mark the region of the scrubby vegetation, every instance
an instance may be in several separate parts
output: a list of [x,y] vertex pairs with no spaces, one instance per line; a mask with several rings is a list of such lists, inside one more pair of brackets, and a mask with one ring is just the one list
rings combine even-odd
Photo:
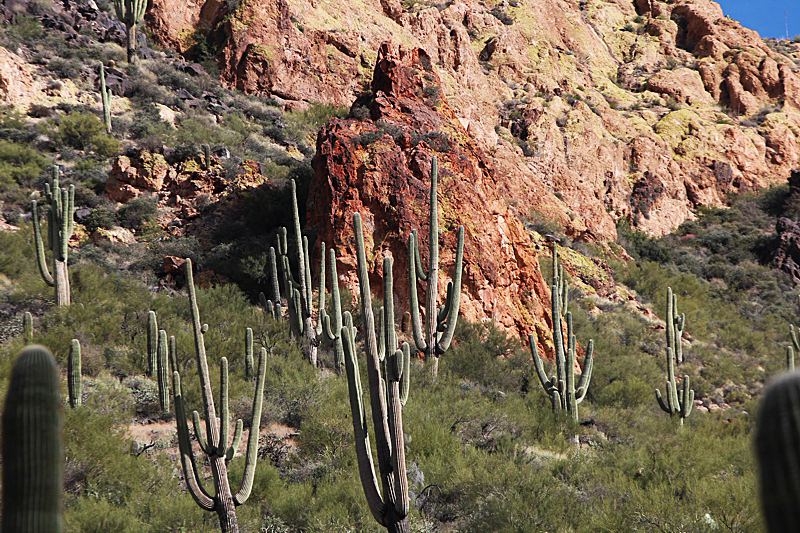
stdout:
[[[29,310],[35,318],[33,341],[50,347],[63,371],[72,337],[82,344],[83,399],[80,409],[65,409],[65,514],[67,531],[212,532],[220,528],[214,516],[196,507],[181,478],[173,415],[160,411],[157,383],[147,375],[145,326],[148,310],[156,310],[160,326],[177,338],[177,368],[187,377],[196,371],[188,300],[179,280],[160,291],[164,256],[187,257],[218,275],[198,291],[198,306],[210,328],[205,338],[212,383],[218,382],[221,356],[231,362],[230,410],[248,426],[254,385],[245,379],[244,331],[252,327],[257,348],[267,348],[268,360],[255,483],[248,504],[236,510],[242,530],[267,533],[381,531],[371,516],[358,478],[346,379],[310,366],[289,333],[252,304],[267,284],[267,252],[278,226],[288,226],[292,216],[288,178],[296,179],[299,205],[306,205],[314,131],[331,116],[343,116],[344,110],[314,104],[305,112],[285,112],[271,102],[225,90],[209,75],[188,75],[166,57],[121,67],[130,82],[121,107],[115,102],[112,133],[106,134],[98,106],[59,104],[49,108],[33,107],[28,117],[7,109],[0,110],[0,202],[4,218],[21,229],[0,234],[0,395],[4,397],[13,356],[22,348],[22,313]],[[764,382],[782,370],[789,323],[795,319],[798,292],[786,275],[767,267],[776,216],[800,213],[786,186],[732,199],[729,209],[703,209],[672,236],[652,240],[620,224],[620,241],[634,261],[576,243],[565,243],[585,253],[604,254],[635,305],[572,292],[570,306],[578,339],[594,339],[595,371],[577,422],[567,415],[553,415],[549,399],[540,389],[529,350],[494,327],[460,321],[435,379],[416,361],[411,366],[411,397],[403,412],[412,531],[514,532],[681,531],[761,532],[750,443],[755,407]],[[200,160],[204,144],[220,156],[228,184],[240,174],[242,160],[253,159],[269,186],[254,186],[242,194],[236,218],[222,218],[202,242],[191,234],[172,236],[158,223],[157,199],[143,196],[118,208],[102,196],[112,157],[145,148],[173,163]],[[28,200],[52,174],[53,162],[62,167],[62,186],[74,185],[84,238],[96,229],[121,226],[135,231],[140,242],[131,246],[86,243],[71,252],[72,305],[58,308],[36,269]],[[73,83],[91,92],[96,61],[124,63],[125,50],[113,44],[86,46],[67,43],[58,32],[45,31],[35,17],[20,16],[0,32],[0,45],[26,48],[54,84]],[[647,306],[664,319],[666,287],[673,287],[687,320],[682,372],[690,375],[700,405],[683,428],[659,410],[653,392],[665,382],[664,332],[638,308]],[[183,390],[188,411],[202,407],[197,379],[184,379]],[[530,230],[558,234],[564,229],[544,215],[531,212]],[[229,463],[231,479],[241,479],[245,462],[240,456]],[[215,213],[216,205],[197,202],[200,215]],[[333,368],[333,354],[320,350],[323,367]],[[174,123],[155,104],[177,111]],[[349,295],[343,294],[346,307],[360,317]],[[203,99],[215,102],[214,111],[196,103]]]

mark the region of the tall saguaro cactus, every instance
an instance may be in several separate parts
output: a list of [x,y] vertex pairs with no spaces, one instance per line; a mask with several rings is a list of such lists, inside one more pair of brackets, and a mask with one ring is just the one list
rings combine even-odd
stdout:
[[67,372],[68,378],[68,394],[70,407],[74,409],[81,406],[82,396],[82,381],[81,358],[81,347],[80,342],[76,339],[72,339],[70,350],[68,357],[68,368]]
[[[317,360],[318,337],[322,335],[322,321],[318,320],[316,327],[312,324],[313,302],[313,293],[311,283],[311,270],[309,249],[307,238],[303,236],[301,231],[295,181],[290,180],[293,218],[293,239],[297,251],[298,279],[294,279],[291,272],[289,256],[289,245],[286,228],[281,228],[278,235],[278,249],[283,286],[287,301],[287,308],[292,334],[299,338],[305,338],[307,356],[311,364],[316,366]],[[321,304],[324,309],[324,268],[325,256],[323,243],[321,248],[320,297]],[[276,292],[276,301],[279,300]]]
[[23,316],[23,339],[26,344],[31,344],[33,337],[33,318],[31,313],[26,311]]
[[402,407],[407,399],[410,369],[410,346],[404,342],[401,350],[397,348],[397,339],[394,328],[391,259],[385,258],[383,263],[384,285],[384,307],[381,312],[381,330],[376,334],[360,216],[356,213],[353,218],[356,235],[356,245],[361,304],[364,322],[366,359],[372,417],[376,443],[380,486],[376,474],[371,450],[358,363],[352,329],[346,326],[340,328],[343,341],[359,473],[369,508],[375,520],[391,533],[409,533],[408,513],[409,505],[402,420]]
[[694,402],[694,391],[690,389],[690,379],[688,375],[684,375],[682,386],[682,392],[679,394],[675,376],[675,364],[676,354],[680,349],[680,340],[685,320],[685,315],[680,318],[680,327],[675,329],[670,333],[673,324],[677,324],[675,317],[675,312],[677,308],[677,299],[669,286],[667,292],[667,346],[666,350],[667,366],[666,401],[662,396],[660,390],[655,391],[656,396],[659,406],[671,416],[678,415],[680,419],[680,424],[683,425],[684,419],[690,415]]
[[169,391],[169,379],[170,375],[169,366],[169,357],[168,340],[166,330],[159,330],[157,350],[157,378],[159,393],[159,401],[162,412],[168,412],[170,408]]
[[142,22],[147,5],[147,0],[114,0],[114,6],[117,18],[121,22],[126,26],[127,61],[131,64],[135,63],[136,53],[136,26]]
[[761,504],[766,528],[769,533],[782,533],[796,530],[800,520],[800,465],[798,461],[800,454],[800,373],[790,372],[782,375],[766,387],[758,411],[754,436],[754,445],[756,457],[759,467],[759,488]]
[[244,473],[238,492],[232,493],[227,474],[227,462],[233,457],[242,436],[242,420],[237,421],[233,442],[229,445],[228,368],[227,358],[221,358],[221,381],[220,401],[221,418],[218,420],[210,381],[203,334],[209,329],[207,324],[201,324],[193,280],[191,259],[187,259],[186,267],[197,358],[197,368],[201,383],[202,400],[205,419],[205,436],[202,431],[199,414],[194,410],[193,415],[194,427],[200,446],[210,465],[215,495],[209,494],[202,485],[190,439],[179,374],[177,370],[173,372],[173,394],[182,466],[188,490],[195,501],[203,510],[217,512],[222,533],[238,533],[239,529],[235,507],[244,503],[249,497],[254,479],[266,368],[266,350],[262,348],[258,365],[258,377],[253,402],[253,412],[245,459]]
[[673,294],[671,288],[668,288],[666,327],[666,337],[667,345],[673,347],[677,364],[683,364],[682,344],[681,341],[685,323],[685,313],[678,316],[677,301],[677,295]]
[[111,90],[106,87],[104,66],[101,62],[100,67],[100,91],[103,110],[104,124],[106,129],[106,133],[110,134],[112,129],[111,118],[111,110],[110,106],[111,98]]
[[47,266],[44,245],[44,240],[40,226],[36,199],[32,201],[33,225],[37,259],[40,272],[44,280],[49,286],[54,287],[56,304],[60,306],[70,304],[70,288],[68,272],[68,241],[73,232],[74,196],[74,186],[70,185],[68,189],[58,187],[58,180],[59,171],[57,166],[53,166],[54,175],[51,183],[45,185],[45,195],[50,208],[48,214],[48,240],[53,258],[53,273],[51,274]]
[[554,277],[551,289],[553,328],[553,339],[556,361],[556,375],[548,378],[537,349],[536,340],[532,334],[528,337],[537,375],[544,390],[550,396],[554,413],[565,409],[574,420],[578,422],[578,410],[577,405],[583,401],[590,383],[593,367],[593,340],[589,341],[581,374],[576,385],[575,380],[576,339],[572,331],[572,314],[566,311],[567,333],[567,342],[565,346],[561,322],[562,310],[566,303],[566,283],[563,277],[563,269],[558,260],[556,243],[553,243],[553,267]]
[[155,312],[151,310],[148,314],[146,329],[147,355],[148,375],[152,377],[156,375],[157,371],[158,351],[158,330],[157,317]]
[[[459,310],[464,239],[464,227],[460,226],[458,232],[456,257],[453,278],[447,285],[445,304],[440,309],[437,304],[438,292],[439,251],[438,246],[438,209],[437,202],[438,168],[437,158],[433,157],[431,169],[429,224],[429,265],[428,272],[423,268],[419,249],[418,236],[415,229],[408,238],[408,265],[410,297],[410,307],[413,335],[416,347],[425,354],[425,361],[430,364],[432,374],[436,376],[438,372],[438,359],[450,346],[455,329]],[[417,280],[427,282],[424,332],[420,316],[417,287]]]
[[62,503],[63,481],[63,459],[60,378],[54,358],[44,346],[32,345],[22,350],[13,365],[2,416],[2,532],[7,533],[61,533],[63,529]]

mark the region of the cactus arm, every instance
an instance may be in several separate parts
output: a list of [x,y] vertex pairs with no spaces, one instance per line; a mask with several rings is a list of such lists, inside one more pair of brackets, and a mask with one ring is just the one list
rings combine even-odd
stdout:
[[576,397],[576,402],[580,403],[584,398],[588,389],[591,379],[593,367],[593,353],[594,347],[593,340],[590,339],[588,344],[587,351],[584,357],[584,362],[582,372],[577,384],[575,393]]
[[402,353],[402,373],[400,379],[400,385],[399,389],[400,395],[400,402],[403,407],[407,403],[410,387],[410,345],[406,342],[404,342],[401,347]]
[[[673,414],[670,408],[665,402],[660,390],[656,388],[655,392],[656,398],[659,405],[662,410],[669,414]],[[668,385],[667,383],[667,387],[668,389]]]
[[241,440],[243,432],[243,423],[241,419],[237,419],[236,426],[232,443],[226,450],[225,459],[226,462],[231,460],[234,456],[239,447]]
[[169,412],[169,380],[168,351],[168,344],[166,330],[159,330],[157,353],[157,378],[159,390],[159,401],[162,412]]
[[152,377],[156,374],[157,370],[158,346],[158,331],[156,313],[149,310],[146,329],[147,349],[148,375]]
[[[391,378],[387,374],[387,411],[392,453],[391,461],[394,474],[394,504],[396,513],[400,516],[407,516],[409,509],[409,503],[405,461],[405,449],[402,419],[402,405],[400,387],[400,382],[402,378],[404,350],[397,350],[389,357],[392,361],[387,361],[387,367],[394,367]],[[389,323],[387,328],[394,330],[393,324]],[[390,262],[389,258],[385,259]]]
[[[177,345],[176,340],[174,336],[170,336],[168,344],[170,364],[170,367],[173,372],[178,370],[177,353]],[[174,391],[174,380],[172,384]]]
[[538,377],[543,388],[548,395],[552,396],[554,388],[544,369],[543,363],[539,354],[533,334],[529,334],[529,343],[530,349],[534,363],[534,366]]
[[279,278],[274,246],[269,248],[269,262],[271,275],[270,279],[272,287],[273,297],[276,307],[276,318],[281,319],[282,317],[280,309],[280,304],[281,298],[280,291]]
[[229,387],[228,383],[229,371],[227,357],[222,357],[220,364],[220,407],[219,440],[214,443],[209,443],[212,447],[216,446],[216,456],[225,456],[228,445],[230,416],[229,411],[229,400],[228,393]]
[[[566,368],[565,351],[563,333],[561,322],[560,302],[557,296],[557,284],[551,285],[552,305],[553,335],[554,348],[556,361],[556,374],[559,381],[565,380]],[[562,403],[565,400],[562,397]]]
[[100,91],[103,110],[104,124],[106,129],[106,133],[110,134],[112,129],[111,120],[110,102],[111,96],[111,91],[107,89],[106,85],[104,67],[102,61],[100,64]]
[[393,300],[393,284],[392,261],[390,257],[384,257],[383,264],[383,280],[384,302],[384,317],[385,321],[383,325],[385,329],[386,349],[385,353],[387,356],[394,353],[398,348],[398,343],[395,328],[395,318]]
[[37,206],[37,203],[34,199],[31,204],[33,215],[33,226],[35,245],[38,266],[42,277],[47,285],[52,287],[55,286],[55,281],[47,266],[42,235],[40,225]]
[[182,467],[188,490],[193,499],[204,511],[215,511],[215,502],[199,481],[200,477],[190,442],[179,372],[176,369],[173,373],[173,399],[175,406],[177,429]]
[[428,348],[422,329],[417,288],[417,279],[421,269],[418,258],[419,254],[415,231],[408,237],[408,243],[409,265],[408,269],[409,277],[409,289],[410,309],[413,337],[417,350],[425,352]]
[[[325,252],[325,243],[321,241],[320,248],[320,267],[319,276],[318,299],[318,316],[316,330],[317,336],[321,336],[324,328],[323,324],[324,318],[327,314],[325,309],[326,305],[325,274],[325,265],[326,261]],[[333,292],[333,287],[331,289]]]
[[787,346],[786,361],[787,371],[791,372],[795,370],[794,359],[795,355],[794,350],[792,346]]
[[253,345],[253,329],[248,327],[245,334],[245,376],[247,380],[253,379],[254,368]]
[[377,338],[378,346],[378,361],[384,361],[387,350],[386,345],[386,313],[385,308],[381,306],[378,313],[379,315],[379,326]]
[[311,277],[310,256],[307,236],[303,236],[304,261],[304,265],[302,270],[302,274],[305,278],[305,285],[306,291],[305,296],[303,299],[305,316],[310,317],[313,311],[312,307],[313,297],[313,293]]
[[459,312],[462,275],[463,250],[464,248],[464,229],[461,225],[458,230],[457,245],[457,250],[452,283],[447,286],[453,289],[448,291],[449,298],[445,306],[446,310],[446,328],[442,336],[437,343],[437,353],[442,354],[448,350],[452,341],[456,326]]
[[437,314],[437,321],[438,325],[437,330],[442,331],[442,327],[446,320],[452,300],[453,282],[449,281],[446,287],[445,303],[438,309]]
[[418,233],[416,229],[414,229],[409,237],[413,237],[413,255],[415,263],[415,268],[410,270],[416,273],[415,274],[418,280],[424,282],[428,282],[428,276],[425,272],[422,263],[419,247],[419,242]]
[[250,495],[255,475],[255,470],[257,458],[259,434],[263,401],[267,358],[266,348],[262,348],[259,356],[258,369],[258,380],[253,400],[251,425],[248,438],[247,451],[246,450],[244,473],[241,484],[237,492],[234,496],[234,504],[238,506],[246,502]]
[[384,512],[385,505],[381,496],[372,455],[365,411],[363,403],[363,392],[357,358],[353,339],[349,328],[343,326],[341,333],[345,355],[345,365],[347,377],[352,420],[354,429],[355,442],[359,475],[369,508],[376,521],[381,525],[385,525]]
[[574,374],[576,343],[575,335],[572,332],[572,317],[571,312],[567,312],[566,316],[568,325],[568,336],[569,340],[565,368],[566,372],[565,395],[565,401],[567,409],[575,421],[578,421],[578,417],[577,404],[575,394],[575,378]]
[[694,402],[694,391],[690,389],[690,379],[688,375],[684,375],[682,394],[682,400],[680,410],[681,424],[683,424],[683,419],[689,416],[692,410]]
[[82,388],[81,363],[81,349],[80,342],[76,339],[72,339],[68,359],[68,394],[70,407],[74,409],[81,406]]
[[203,432],[202,427],[202,423],[198,412],[195,410],[192,414],[192,420],[195,433],[197,439],[201,449],[206,455],[211,455],[212,450],[206,437]]

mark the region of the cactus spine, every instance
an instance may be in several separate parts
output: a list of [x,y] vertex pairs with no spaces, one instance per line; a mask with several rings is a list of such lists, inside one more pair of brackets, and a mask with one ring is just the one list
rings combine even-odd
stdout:
[[[324,304],[321,300],[320,315],[322,317],[323,329],[326,339],[333,344],[334,350],[334,367],[337,374],[341,374],[345,362],[343,357],[345,357],[343,340],[341,333],[343,327],[347,327],[350,331],[352,339],[356,337],[356,329],[353,324],[352,314],[348,311],[342,312],[336,265],[335,249],[330,249],[329,254],[331,291],[332,295],[333,311],[332,315],[326,314],[324,310]],[[324,287],[322,291],[324,293]]]
[[158,330],[156,313],[149,310],[146,329],[147,349],[147,353],[148,375],[152,377],[156,375],[157,371],[158,349]]
[[173,391],[182,467],[189,492],[198,505],[206,511],[215,511],[218,516],[222,532],[238,533],[239,529],[235,507],[246,502],[252,489],[255,471],[266,368],[266,350],[262,348],[258,365],[258,377],[253,402],[253,415],[248,439],[243,478],[238,491],[233,495],[228,479],[226,462],[232,458],[240,442],[243,424],[238,420],[233,440],[229,446],[228,363],[226,357],[221,359],[221,385],[220,400],[221,420],[217,420],[204,343],[204,335],[208,328],[207,324],[201,325],[192,272],[191,260],[187,259],[186,267],[197,358],[197,366],[201,384],[202,400],[205,418],[205,436],[201,428],[200,418],[197,412],[193,412],[193,420],[198,441],[210,464],[215,492],[213,496],[206,491],[201,482],[190,440],[179,372],[173,371]]
[[33,320],[32,316],[30,312],[25,312],[23,316],[23,339],[26,344],[31,344],[33,337]]
[[114,6],[117,18],[121,22],[126,26],[127,61],[131,64],[135,63],[136,37],[136,26],[142,22],[147,5],[147,0],[114,0]]
[[70,184],[69,189],[58,187],[59,168],[54,165],[53,170],[54,175],[51,183],[45,185],[45,191],[46,199],[50,207],[48,214],[48,228],[49,246],[53,255],[53,274],[49,270],[46,263],[42,232],[40,226],[36,199],[32,201],[33,225],[37,259],[40,272],[45,282],[50,286],[54,286],[56,305],[70,305],[70,288],[67,264],[68,260],[68,241],[73,232],[74,196],[74,186]]
[[81,357],[81,347],[80,342],[76,339],[72,339],[68,360],[68,394],[70,407],[74,409],[81,406],[82,390]]
[[50,352],[42,346],[32,345],[22,350],[13,365],[2,417],[2,490],[2,532],[7,533],[61,533],[63,529],[62,502],[63,480],[63,460],[60,379],[56,364]]
[[576,340],[573,332],[571,312],[566,312],[565,317],[567,324],[567,342],[565,347],[561,318],[567,295],[566,283],[563,278],[563,269],[558,260],[557,245],[553,242],[553,266],[554,278],[551,287],[552,314],[553,320],[553,339],[556,361],[556,375],[548,378],[537,349],[536,341],[533,335],[529,335],[529,343],[537,375],[544,390],[550,396],[554,413],[565,409],[575,421],[578,421],[578,404],[582,402],[590,384],[593,367],[593,340],[589,340],[581,374],[576,385],[574,371],[576,356]]
[[111,120],[111,110],[110,106],[111,98],[111,90],[106,88],[104,66],[101,62],[100,67],[100,92],[103,109],[104,123],[106,129],[106,133],[110,134],[112,129]]
[[754,445],[756,457],[759,467],[759,492],[766,528],[769,533],[780,533],[796,530],[800,520],[800,467],[798,460],[800,453],[800,375],[794,371],[782,375],[766,387],[758,411],[754,436]]
[[690,389],[690,380],[688,375],[684,375],[682,386],[682,391],[679,395],[675,375],[675,364],[676,354],[680,349],[680,337],[682,333],[685,320],[685,315],[679,319],[679,328],[675,315],[677,308],[677,298],[669,286],[667,292],[667,317],[666,321],[667,339],[667,346],[666,350],[667,364],[666,402],[662,396],[660,390],[655,391],[656,397],[660,407],[671,416],[678,415],[680,419],[680,424],[683,425],[684,419],[690,415],[694,402],[694,391]]
[[157,377],[159,392],[159,401],[162,412],[168,412],[170,408],[169,391],[169,380],[170,374],[169,365],[168,342],[166,330],[159,330],[157,350]]
[[376,521],[390,532],[409,532],[408,518],[409,504],[402,421],[402,407],[408,395],[410,348],[405,342],[401,350],[397,350],[397,339],[394,329],[391,259],[386,257],[383,264],[384,282],[384,307],[381,312],[380,343],[376,335],[360,216],[356,213],[353,217],[356,236],[357,261],[362,313],[364,318],[366,360],[370,399],[381,486],[376,475],[370,445],[357,357],[351,327],[341,327],[345,356],[345,361],[359,472],[362,485],[370,510]]
[[[413,231],[408,239],[410,306],[413,334],[416,347],[425,354],[425,363],[430,363],[431,371],[435,377],[438,373],[438,357],[447,351],[453,338],[459,309],[461,284],[464,237],[464,228],[460,226],[458,232],[456,257],[453,278],[447,285],[445,305],[441,308],[437,308],[439,263],[438,244],[438,211],[437,202],[438,168],[437,158],[433,157],[431,168],[430,204],[429,219],[429,267],[427,275],[422,266],[417,231]],[[417,289],[417,280],[427,282],[425,328],[423,332],[420,316]]]
[[795,371],[794,358],[796,352],[800,351],[800,343],[798,339],[797,333],[793,325],[790,324],[790,338],[791,344],[787,348],[787,354],[786,359],[787,371]]

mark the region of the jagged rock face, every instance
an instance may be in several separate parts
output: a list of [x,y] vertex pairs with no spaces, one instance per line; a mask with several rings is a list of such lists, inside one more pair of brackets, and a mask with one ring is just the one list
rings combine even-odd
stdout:
[[386,43],[379,50],[371,92],[355,103],[353,114],[363,114],[363,119],[332,120],[319,134],[308,203],[307,228],[330,246],[335,246],[340,280],[352,290],[357,288],[355,251],[352,215],[359,212],[363,222],[366,251],[374,295],[381,296],[381,267],[384,256],[392,256],[396,309],[408,310],[409,278],[406,239],[413,229],[418,229],[423,265],[428,265],[430,171],[433,157],[438,158],[439,176],[438,201],[440,233],[440,303],[444,298],[446,281],[452,277],[458,225],[465,227],[465,241],[461,315],[471,321],[495,320],[501,327],[522,337],[535,331],[539,340],[550,338],[549,289],[540,274],[537,259],[541,246],[533,241],[510,206],[499,195],[492,161],[470,137],[446,102],[438,98],[439,79],[432,67],[431,58],[421,49],[395,51]]
[[155,0],[147,16],[156,37],[183,50],[190,47],[195,29],[220,47],[217,57],[223,80],[231,86],[284,101],[289,109],[302,109],[312,101],[348,106],[369,82],[379,43],[386,41],[424,48],[442,82],[442,94],[472,139],[483,148],[494,169],[497,191],[523,216],[533,210],[563,226],[570,237],[592,240],[615,239],[615,220],[625,216],[639,229],[658,236],[672,230],[700,205],[721,205],[727,193],[754,189],[785,180],[790,170],[798,165],[797,139],[800,134],[800,83],[794,60],[800,58],[800,45],[787,45],[780,53],[767,46],[755,33],[724,17],[719,5],[709,0],[637,0],[631,2],[527,0],[490,8],[476,0],[459,0],[432,8],[418,2],[409,8],[395,0],[330,3],[317,0],[256,0],[229,11],[235,2],[176,3],[172,0]]

